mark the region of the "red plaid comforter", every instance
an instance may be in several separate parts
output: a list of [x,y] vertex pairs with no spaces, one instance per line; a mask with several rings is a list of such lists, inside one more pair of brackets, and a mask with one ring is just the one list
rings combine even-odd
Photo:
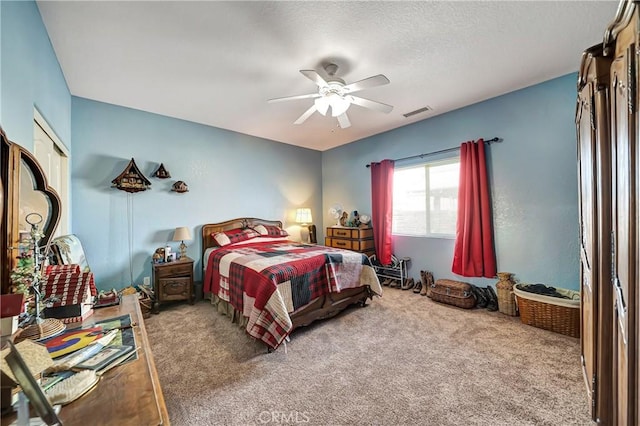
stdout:
[[246,331],[252,336],[264,342],[272,348],[278,347],[291,331],[292,323],[289,315],[321,296],[333,292],[339,292],[344,289],[368,285],[374,293],[381,295],[382,291],[377,277],[365,254],[317,245],[308,245],[291,242],[264,242],[232,246],[226,246],[212,251],[208,260],[204,283],[204,289],[226,301],[248,318]]

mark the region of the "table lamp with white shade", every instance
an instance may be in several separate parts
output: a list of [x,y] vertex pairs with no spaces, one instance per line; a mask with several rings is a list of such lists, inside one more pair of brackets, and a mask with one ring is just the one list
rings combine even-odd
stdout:
[[189,229],[186,227],[179,227],[175,229],[173,241],[181,241],[180,247],[180,258],[186,257],[186,251],[187,247],[184,241],[192,239]]
[[308,226],[312,221],[312,216],[310,208],[298,208],[296,211],[296,216],[295,221],[301,224],[301,232],[300,230],[301,241],[307,243],[309,242],[309,231]]

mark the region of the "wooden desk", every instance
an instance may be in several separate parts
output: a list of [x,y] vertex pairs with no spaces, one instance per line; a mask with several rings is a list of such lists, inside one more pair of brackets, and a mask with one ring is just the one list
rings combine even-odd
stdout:
[[[94,314],[84,321],[82,325],[90,325],[96,321],[128,314],[137,325],[134,329],[136,344],[139,348],[137,360],[115,367],[103,376],[95,389],[74,402],[62,407],[59,417],[65,426],[76,425],[170,425],[169,418],[150,347],[138,301],[134,294],[123,297],[120,305],[95,310]],[[2,425],[8,425],[15,419],[15,415],[2,418]]]

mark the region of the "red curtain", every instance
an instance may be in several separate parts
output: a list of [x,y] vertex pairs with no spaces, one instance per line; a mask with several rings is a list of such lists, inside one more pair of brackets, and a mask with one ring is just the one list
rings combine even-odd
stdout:
[[392,242],[393,179],[394,169],[394,160],[384,160],[378,163],[371,163],[372,214],[372,218],[376,256],[377,260],[383,265],[387,265],[391,263],[391,256],[393,251]]
[[460,150],[460,173],[456,235],[452,271],[459,275],[470,277],[482,277],[493,278],[496,274],[496,262],[493,241],[491,209],[483,138],[475,142],[467,142],[462,144]]

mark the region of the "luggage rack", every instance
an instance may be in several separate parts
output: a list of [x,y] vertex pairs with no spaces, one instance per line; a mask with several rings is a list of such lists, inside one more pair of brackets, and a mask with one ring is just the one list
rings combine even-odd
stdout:
[[381,282],[385,279],[399,280],[402,285],[404,283],[408,275],[407,270],[408,264],[412,259],[409,257],[398,258],[394,255],[392,255],[390,264],[386,265],[381,265],[375,254],[374,254],[369,257],[371,264],[374,269],[376,274]]

